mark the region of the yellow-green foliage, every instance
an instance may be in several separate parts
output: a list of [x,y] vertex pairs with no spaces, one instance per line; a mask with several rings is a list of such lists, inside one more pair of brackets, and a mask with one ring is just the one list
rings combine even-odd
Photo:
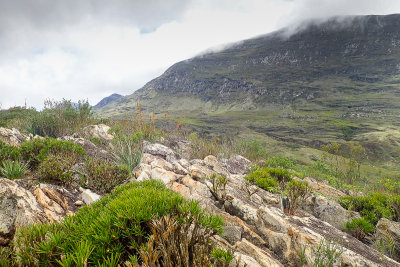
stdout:
[[[118,187],[110,194],[91,205],[81,208],[74,216],[66,217],[62,223],[32,225],[17,232],[13,245],[18,249],[14,250],[11,258],[19,266],[52,266],[56,265],[71,266],[81,266],[85,265],[96,266],[103,264],[110,266],[122,265],[127,261],[133,263],[138,261],[142,263],[141,252],[146,251],[151,233],[151,222],[155,219],[168,215],[176,219],[179,224],[191,228],[204,228],[212,234],[222,233],[223,222],[221,217],[207,214],[202,210],[197,202],[184,200],[182,196],[167,189],[161,182],[152,180],[138,183],[132,183]],[[201,250],[194,239],[192,253]],[[111,261],[115,265],[108,265]],[[196,255],[191,254],[191,259]],[[189,265],[194,263],[189,261]]]
[[375,231],[375,227],[371,222],[364,218],[353,218],[353,219],[345,223],[345,230],[349,232],[355,237],[360,240],[363,240],[367,234],[371,233]]
[[362,217],[373,225],[375,226],[381,218],[385,218],[396,221],[400,221],[399,213],[400,209],[400,195],[394,194],[372,192],[365,196],[345,196],[340,198],[339,201],[342,206],[347,209],[352,210],[359,212]]

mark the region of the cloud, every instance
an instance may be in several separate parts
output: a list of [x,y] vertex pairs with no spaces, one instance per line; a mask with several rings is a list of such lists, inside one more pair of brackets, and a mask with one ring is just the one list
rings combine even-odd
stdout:
[[17,27],[26,26],[35,28],[54,29],[59,30],[60,27],[64,27],[79,23],[86,20],[99,20],[114,23],[135,25],[141,29],[147,31],[157,28],[164,23],[179,18],[184,12],[190,3],[190,0],[115,0],[111,1],[107,0],[71,0],[65,1],[43,0],[38,1],[24,0],[0,0],[0,20],[2,27]]
[[74,100],[87,99],[93,104],[112,93],[129,94],[160,74],[173,64],[197,55],[211,47],[215,49],[225,48],[227,44],[270,32],[294,22],[309,18],[324,18],[333,15],[360,14],[383,14],[400,12],[399,2],[384,0],[378,1],[310,0],[188,0],[149,0],[145,1],[131,0],[70,0],[66,1],[44,0],[37,1],[23,0],[0,0],[0,102],[3,108],[15,105],[23,105],[26,98],[28,104],[39,108],[46,98],[59,99],[64,98]]
[[342,16],[365,15],[382,15],[396,13],[400,12],[400,1],[396,0],[382,0],[378,1],[374,0],[305,0],[295,0],[291,14],[289,16],[289,20],[285,22],[281,21],[281,25],[286,24],[295,24],[305,20],[314,19],[325,20],[333,16]]

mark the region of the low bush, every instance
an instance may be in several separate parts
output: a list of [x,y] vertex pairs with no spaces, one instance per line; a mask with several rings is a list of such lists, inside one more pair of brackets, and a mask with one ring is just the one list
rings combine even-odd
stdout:
[[277,179],[282,188],[285,188],[286,184],[290,181],[291,181],[292,176],[290,172],[288,170],[280,168],[267,168],[267,172],[273,177]]
[[24,163],[20,161],[10,161],[6,160],[8,161],[3,161],[0,168],[0,174],[5,177],[11,179],[15,179],[20,178],[26,173],[27,169],[27,164]]
[[44,109],[40,112],[36,113],[31,119],[29,131],[33,134],[36,135],[52,137],[60,137],[78,130],[87,125],[94,122],[92,111],[88,101],[79,101],[77,105],[68,100],[64,100],[60,101],[54,101],[46,100],[44,104]]
[[43,160],[40,164],[38,168],[38,174],[41,181],[49,182],[64,185],[68,185],[71,181],[72,183],[73,175],[72,167],[77,163],[77,159],[70,155],[66,154],[54,154],[56,155],[51,155]]
[[37,168],[40,163],[44,160],[50,155],[57,155],[62,154],[67,155],[70,157],[82,158],[86,152],[81,146],[69,141],[63,141],[52,138],[48,138],[40,139],[38,138],[22,143],[20,147],[21,156],[33,169]]
[[375,226],[368,221],[367,219],[363,218],[354,218],[350,221],[346,222],[345,226],[345,230],[349,232],[355,237],[360,240],[363,240],[367,234],[371,233],[375,231]]
[[[206,244],[200,240],[203,235],[208,237],[222,232],[223,221],[221,217],[206,214],[195,201],[187,201],[177,193],[170,191],[159,181],[150,180],[144,182],[132,183],[118,187],[110,194],[105,196],[91,205],[81,208],[74,216],[66,217],[62,223],[32,225],[19,231],[16,235],[13,245],[18,249],[13,251],[13,258],[19,266],[52,266],[56,265],[69,266],[113,266],[122,265],[127,263],[133,266],[146,263],[145,260],[152,258],[156,267],[172,255],[166,255],[157,249],[165,245],[165,240],[175,240],[175,244],[167,243],[172,248],[181,249],[188,248],[189,258],[180,258],[180,251],[173,251],[176,257],[172,259],[173,266],[177,266],[178,260],[190,260],[188,266],[209,266],[209,262],[192,262],[200,257],[199,253],[211,254],[212,247],[208,238]],[[166,235],[164,230],[161,237],[160,228],[169,231],[171,236]],[[156,240],[165,237],[164,241]],[[192,231],[189,236],[187,231]]]
[[276,168],[295,169],[296,165],[295,161],[292,159],[287,157],[281,156],[269,156],[266,161],[265,165],[266,167],[275,168]]
[[380,218],[386,218],[392,220],[393,218],[393,214],[391,208],[391,200],[389,194],[379,193],[371,193],[366,196],[345,196],[340,198],[339,202],[343,207],[347,209],[356,211],[360,213],[360,215],[370,222],[371,224],[376,225]]
[[129,177],[131,173],[129,169],[123,166],[118,166],[111,163],[105,160],[101,159],[87,159],[86,164],[86,173],[87,187],[99,193],[108,193],[114,188],[119,185],[123,182]]
[[278,185],[278,180],[277,178],[272,176],[270,172],[271,168],[255,168],[254,170],[245,177],[245,179],[254,184],[267,191],[276,193],[280,191],[280,189]]
[[307,182],[293,180],[289,182],[288,182],[286,186],[286,195],[287,195],[289,199],[290,205],[289,213],[293,215],[297,209],[305,200],[310,194],[312,191],[311,187],[309,186]]
[[21,149],[13,146],[11,146],[1,141],[0,142],[0,162],[5,161],[16,161],[21,159]]
[[225,266],[229,266],[229,264],[234,258],[234,254],[233,252],[229,250],[225,250],[220,248],[215,248],[212,252],[212,256],[220,265]]

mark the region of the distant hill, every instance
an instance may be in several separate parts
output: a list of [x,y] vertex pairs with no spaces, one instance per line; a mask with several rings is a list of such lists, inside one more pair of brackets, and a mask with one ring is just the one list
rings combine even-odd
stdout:
[[159,77],[151,81],[139,90],[114,102],[108,104],[98,109],[98,113],[107,116],[121,116],[136,113],[136,103],[140,101],[143,111],[161,113],[168,109],[170,116],[186,119],[185,123],[212,133],[231,134],[262,139],[271,143],[283,141],[320,149],[321,144],[333,141],[357,141],[362,143],[369,152],[370,159],[395,159],[400,156],[400,14],[381,16],[336,17],[322,23],[307,22],[290,34],[288,28],[266,35],[236,43],[221,51],[207,53],[175,64]]
[[100,101],[94,106],[95,109],[103,107],[118,100],[124,96],[115,93],[109,96],[104,98]]

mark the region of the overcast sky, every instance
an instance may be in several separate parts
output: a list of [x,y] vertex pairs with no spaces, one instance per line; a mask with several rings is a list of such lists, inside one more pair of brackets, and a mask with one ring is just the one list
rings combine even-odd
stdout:
[[112,0],[0,0],[0,102],[2,108],[26,104],[40,108],[46,98],[59,100],[63,98],[74,100],[88,99],[91,104],[95,104],[104,97],[113,93],[130,94],[141,87],[147,82],[163,73],[168,67],[177,62],[194,56],[211,47],[221,47],[225,44],[267,33],[304,19],[317,18],[325,18],[335,15],[387,14],[400,13],[400,0]]

